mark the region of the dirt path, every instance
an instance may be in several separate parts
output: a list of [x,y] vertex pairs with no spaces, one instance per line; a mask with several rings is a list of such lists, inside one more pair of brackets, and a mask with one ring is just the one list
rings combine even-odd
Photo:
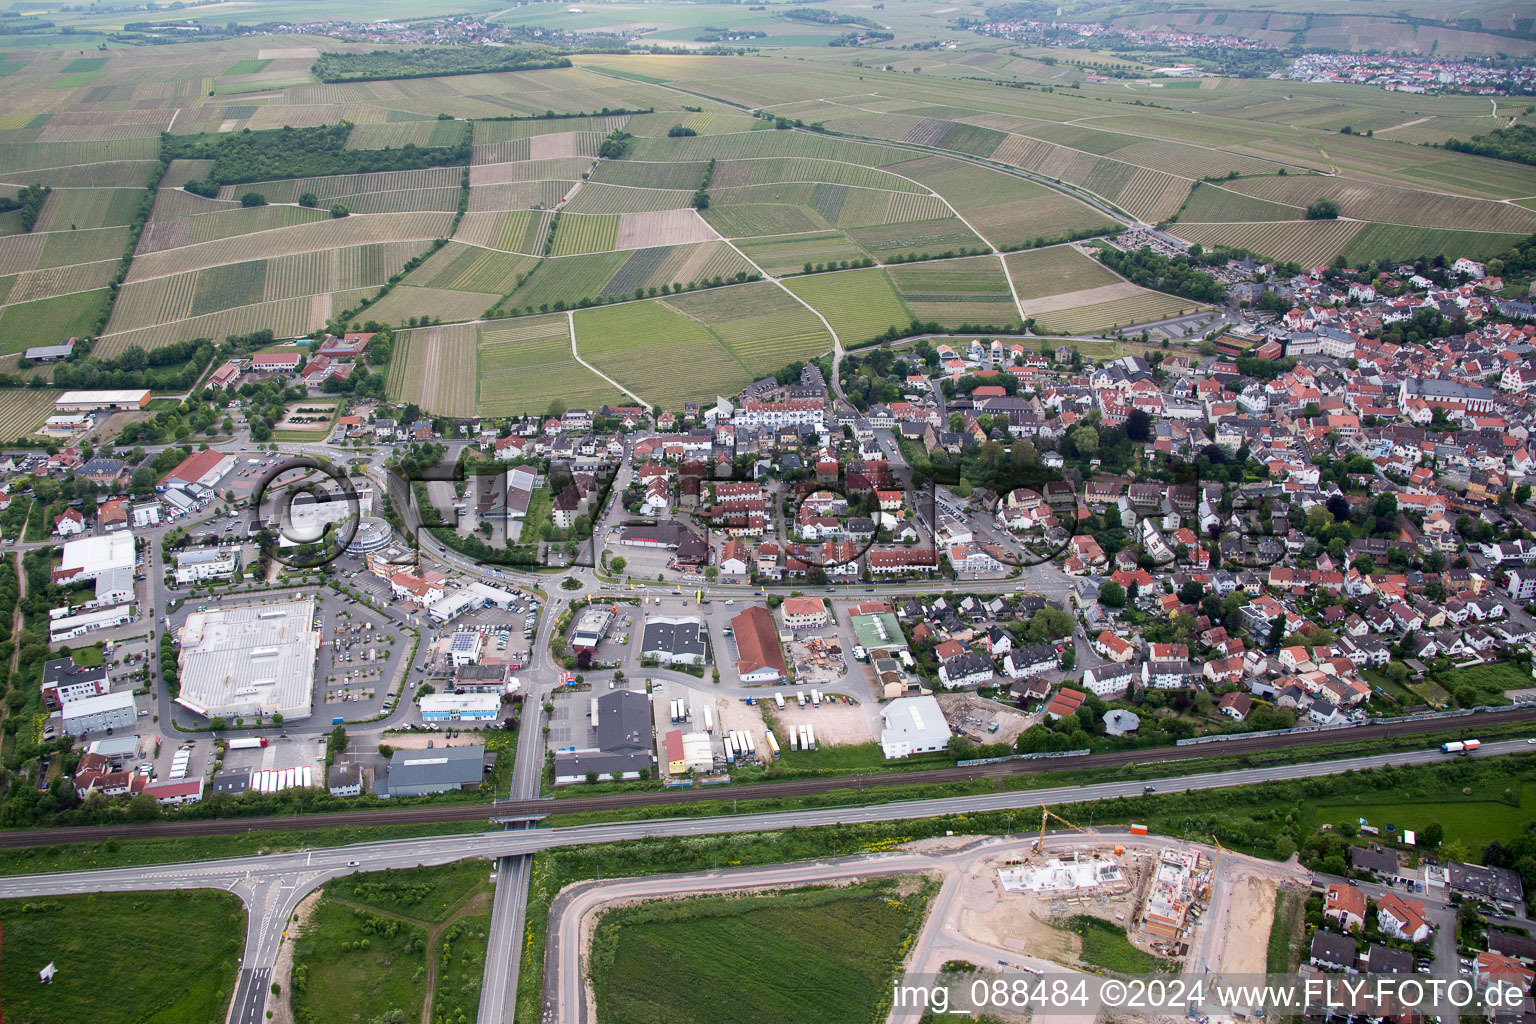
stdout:
[[20,636],[23,626],[23,617],[22,604],[27,595],[26,588],[26,577],[23,569],[22,554],[19,550],[14,557],[14,564],[17,577],[19,590],[17,604],[14,610],[11,636],[13,645],[13,649],[9,669],[10,674],[13,678],[19,665]]
[[294,919],[287,924],[285,938],[280,944],[271,974],[272,982],[279,986],[279,995],[268,1002],[272,1013],[271,1024],[294,1024],[289,1000],[291,996],[292,953],[294,942],[300,932],[307,924],[323,892],[318,889],[302,900],[296,909]]
[[491,893],[479,892],[462,904],[444,920],[435,924],[418,918],[385,910],[375,906],[358,903],[337,897],[333,897],[334,902],[345,906],[401,921],[422,928],[426,933],[426,973],[424,997],[420,1020],[422,1024],[430,1024],[436,982],[437,960],[435,949],[437,940],[441,933],[456,921],[467,915],[490,910]]

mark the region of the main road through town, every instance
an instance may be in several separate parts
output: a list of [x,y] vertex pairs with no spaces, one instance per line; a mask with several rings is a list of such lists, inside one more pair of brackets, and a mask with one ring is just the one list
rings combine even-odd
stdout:
[[[473,857],[501,860],[524,857],[542,850],[653,837],[678,837],[763,831],[928,817],[1141,795],[1144,783],[1136,780],[900,803],[698,818],[662,819],[556,828],[537,828],[398,840],[246,858],[0,878],[0,899],[110,891],[219,888],[239,894],[249,910],[245,952],[229,1019],[234,1024],[254,1024],[262,1020],[277,950],[299,901],[328,879],[355,871],[442,864]],[[1390,765],[1430,764],[1447,759],[1438,748],[1289,765],[1198,774],[1158,781],[1159,792],[1180,792],[1331,775]],[[1486,743],[1474,758],[1524,753],[1532,748],[1522,739]],[[487,993],[490,998],[504,1002],[506,993]]]

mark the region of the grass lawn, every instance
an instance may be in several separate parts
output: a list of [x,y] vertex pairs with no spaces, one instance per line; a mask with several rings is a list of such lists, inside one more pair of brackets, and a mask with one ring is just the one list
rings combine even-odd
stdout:
[[1382,801],[1378,798],[1355,801],[1339,800],[1316,804],[1311,807],[1313,829],[1329,822],[1338,826],[1365,818],[1368,824],[1381,828],[1385,836],[1387,824],[1395,825],[1396,835],[1407,829],[1422,831],[1432,820],[1443,825],[1445,841],[1462,840],[1471,851],[1479,851],[1493,839],[1505,840],[1521,833],[1536,812],[1536,781],[1511,779],[1501,792],[1491,792],[1489,787],[1472,787],[1479,799],[1473,799],[1457,790],[1447,789],[1440,798]]
[[739,1024],[822,1024],[829,1021],[882,1020],[889,1006],[891,980],[899,970],[905,943],[922,924],[928,889],[889,878],[840,889],[812,889],[747,896],[713,896],[644,904],[610,912],[599,921],[590,968],[595,987],[596,1019],[616,1021],[666,1020],[675,1024],[713,1024],[721,1019],[722,1000],[729,1000],[731,1019]]
[[[104,654],[103,647],[99,644],[73,649],[70,654],[75,664],[81,667],[101,667],[104,663]],[[63,648],[59,653],[63,656]]]
[[1536,684],[1529,673],[1510,661],[1443,671],[1432,677],[1451,694],[1459,705],[1464,707],[1510,703],[1504,694],[1506,690],[1526,688]]
[[781,754],[774,764],[785,769],[814,771],[821,773],[903,769],[920,769],[938,766],[950,767],[953,763],[949,757],[941,754],[911,757],[898,762],[887,761],[878,743],[843,745],[822,745],[811,751],[791,750],[785,733],[780,732]]
[[355,1024],[402,1010],[406,1022],[421,1019],[424,1001],[432,994],[431,1024],[453,1024],[474,1018],[478,1008],[478,991],[487,944],[491,892],[489,863],[475,858],[443,866],[355,874],[327,882],[321,900],[295,943],[290,999],[296,1019],[322,1024]]
[[1277,891],[1275,909],[1268,944],[1266,969],[1269,974],[1286,973],[1294,970],[1299,963],[1303,931],[1301,926],[1305,907],[1305,898],[1300,892],[1282,889]]
[[1081,959],[1084,963],[1120,973],[1170,972],[1175,967],[1172,963],[1140,950],[1130,942],[1123,928],[1111,922],[1088,915],[1077,915],[1066,919],[1066,928],[1082,937]]
[[[0,951],[0,995],[8,1020],[30,1024],[143,1024],[203,1024],[224,1018],[234,984],[244,936],[245,912],[237,897],[223,892],[191,890],[61,896],[0,902],[3,947]],[[40,985],[37,972],[52,961],[58,972],[51,986]]]

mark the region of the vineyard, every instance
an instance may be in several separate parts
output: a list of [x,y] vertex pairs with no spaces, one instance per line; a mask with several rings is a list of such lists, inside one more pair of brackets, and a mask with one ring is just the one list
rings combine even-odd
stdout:
[[621,161],[602,161],[593,172],[590,180],[595,183],[603,183],[632,187],[691,190],[697,187],[708,167],[708,161],[672,162],[644,162],[626,159]]
[[489,294],[498,297],[514,290],[521,278],[532,271],[537,264],[536,257],[479,248],[451,241],[431,257],[412,275],[411,282],[422,287]]
[[1344,256],[1353,264],[1369,259],[1412,259],[1442,255],[1452,259],[1463,256],[1475,259],[1485,259],[1507,251],[1527,236],[1520,234],[1414,227],[1392,224],[1368,224],[1343,247]]
[[741,204],[737,205],[712,205],[703,215],[708,224],[723,236],[731,238],[746,238],[823,231],[830,226],[826,220],[809,207],[801,206],[762,204]]
[[1363,226],[1360,222],[1340,220],[1302,221],[1216,224],[1181,223],[1172,226],[1171,232],[1181,238],[1208,248],[1223,245],[1239,247],[1273,259],[1291,261],[1310,266],[1329,262]]
[[[221,187],[218,199],[225,201],[238,201],[246,192],[256,192],[264,196],[269,203],[296,203],[301,194],[312,194],[327,207],[333,202],[369,193],[446,189],[458,190],[461,183],[462,167],[439,167],[404,171],[391,171],[275,180]],[[185,178],[168,172],[166,182],[169,187],[161,189],[161,199],[168,193],[177,193],[197,199],[178,187]]]
[[563,180],[544,180],[472,186],[468,206],[469,216],[479,216],[486,212],[498,212],[515,211],[533,208],[547,209],[557,205],[575,186],[576,182]]
[[388,393],[398,401],[411,402],[441,415],[471,417],[476,415],[476,367],[477,330],[472,324],[414,329],[396,333],[387,386]]
[[446,234],[453,218],[452,214],[419,212],[348,217],[196,244],[161,252],[149,253],[135,258],[128,281],[137,281],[226,263],[288,255],[343,246],[414,239],[429,240]]
[[468,213],[461,221],[454,239],[463,243],[515,253],[538,255],[542,253],[548,230],[548,224],[552,214],[546,211],[516,210],[509,212],[485,213]]
[[616,215],[562,215],[556,228],[553,244],[549,254],[553,256],[567,256],[606,251],[614,249],[620,225],[620,217]]
[[1041,314],[1036,317],[1039,331],[1043,333],[1072,335],[1102,333],[1116,328],[1157,321],[1195,311],[1203,307],[1197,302],[1159,292],[1143,291],[1140,295],[1097,303]]
[[839,231],[821,231],[745,240],[738,246],[752,260],[771,274],[782,274],[799,272],[805,263],[817,264],[866,258],[868,254]]
[[956,217],[946,217],[940,219],[864,227],[848,228],[847,233],[851,240],[865,249],[878,259],[883,260],[898,256],[909,257],[939,256],[947,252],[953,253],[961,249],[986,250],[989,246]]
[[471,186],[551,180],[579,181],[591,168],[592,160],[580,157],[565,157],[545,160],[527,160],[471,165],[470,170]]
[[405,324],[412,318],[430,318],[449,323],[476,319],[499,299],[497,294],[439,289],[403,284],[396,286],[380,301],[369,307],[367,314],[369,318],[396,325]]
[[881,335],[890,327],[908,328],[913,318],[883,269],[872,269],[813,275],[789,279],[786,283],[793,292],[825,316],[845,347],[856,345]]
[[0,440],[11,441],[28,437],[37,431],[48,417],[53,414],[56,393],[46,389],[7,388],[0,391]]
[[399,148],[409,144],[419,147],[450,147],[459,144],[466,126],[457,120],[428,120],[354,125],[345,145],[349,149],[374,149]]
[[502,303],[501,308],[509,310],[530,307],[545,312],[557,302],[569,305],[598,295],[617,271],[633,255],[628,252],[604,252],[542,261],[522,285]]
[[618,214],[653,211],[678,210],[690,206],[692,192],[685,190],[622,187],[587,181],[575,194],[565,208],[565,212],[591,214]]
[[[751,379],[751,373],[741,365],[703,323],[676,310],[668,300],[657,299],[578,311],[574,315],[578,349],[583,359],[653,405],[676,408],[685,401],[710,399],[719,394],[732,394]],[[680,373],[678,367],[687,367],[687,373]]]
[[742,271],[750,272],[751,268],[729,245],[718,242],[691,245],[650,247],[634,250],[600,291],[601,296],[631,297],[638,289],[653,293],[664,286],[707,281],[717,277],[727,279]]
[[1121,279],[1098,261],[1067,244],[1042,249],[1008,254],[1005,259],[1016,290],[1021,300],[1026,300],[1067,293],[1118,283]]
[[525,140],[537,135],[577,131],[606,134],[616,128],[623,127],[630,118],[626,115],[546,118],[513,121],[477,120],[474,124],[473,142],[476,147],[516,140]]
[[[331,312],[330,295],[324,294],[263,303],[135,329],[119,330],[111,324],[92,353],[110,358],[133,346],[148,350],[171,343],[202,337],[217,338],[269,328],[278,337],[290,338],[305,334],[323,325]],[[113,322],[118,319],[114,309]]]
[[924,322],[933,321],[952,328],[965,324],[1005,327],[1020,324],[1020,318],[999,260],[993,256],[889,267],[888,273],[914,317]]
[[714,240],[717,236],[692,208],[659,211],[627,213],[620,215],[615,247],[622,249],[661,245],[674,245]]
[[1057,238],[1063,234],[1112,225],[1105,217],[1076,200],[1021,178],[942,157],[926,157],[892,166],[890,170],[914,179],[945,198],[959,215],[980,226],[988,242],[999,247],[1033,244],[1036,240]]
[[1197,183],[1179,215],[1182,222],[1243,222],[1297,220],[1304,218],[1304,209],[1260,199],[1208,183]]
[[666,299],[669,305],[704,322],[718,339],[753,376],[769,373],[792,361],[816,358],[831,350],[832,341],[824,326],[812,313],[773,283],[760,282],[713,292],[691,293]]
[[1287,176],[1244,179],[1228,183],[1229,188],[1270,201],[1304,207],[1316,198],[1329,196],[1338,202],[1341,216],[1361,220],[1458,229],[1531,233],[1536,230],[1536,213],[1513,207],[1508,204],[1445,194],[1416,191],[1350,178],[1308,176]]
[[809,158],[769,158],[753,160],[733,160],[721,158],[711,181],[712,187],[722,188],[796,182],[828,183],[893,191],[928,192],[922,186],[893,173],[887,173],[876,168]]
[[478,415],[487,416],[542,413],[557,399],[571,406],[593,408],[622,400],[617,390],[577,362],[572,353],[569,320],[564,313],[549,316],[524,318],[480,327],[478,352],[479,382]]

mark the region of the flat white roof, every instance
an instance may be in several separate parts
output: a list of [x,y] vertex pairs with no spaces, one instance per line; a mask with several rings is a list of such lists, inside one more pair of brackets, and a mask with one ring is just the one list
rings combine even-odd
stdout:
[[65,719],[76,718],[134,706],[134,694],[130,691],[119,691],[84,698],[66,703],[63,707],[62,714]]
[[61,569],[84,569],[95,575],[119,568],[135,568],[135,538],[131,531],[123,530],[109,534],[66,541],[63,548]]
[[121,390],[84,390],[66,391],[55,400],[55,407],[90,404],[105,405],[139,403],[148,397],[150,393],[148,389],[125,389]]
[[438,713],[456,711],[470,711],[493,712],[500,708],[501,696],[496,693],[438,694],[434,693],[420,698],[420,708],[423,713]]
[[208,716],[237,714],[280,713],[287,719],[310,716],[315,663],[314,600],[307,598],[275,604],[213,609],[189,615],[181,633],[182,647],[179,660],[183,706],[200,706]]

